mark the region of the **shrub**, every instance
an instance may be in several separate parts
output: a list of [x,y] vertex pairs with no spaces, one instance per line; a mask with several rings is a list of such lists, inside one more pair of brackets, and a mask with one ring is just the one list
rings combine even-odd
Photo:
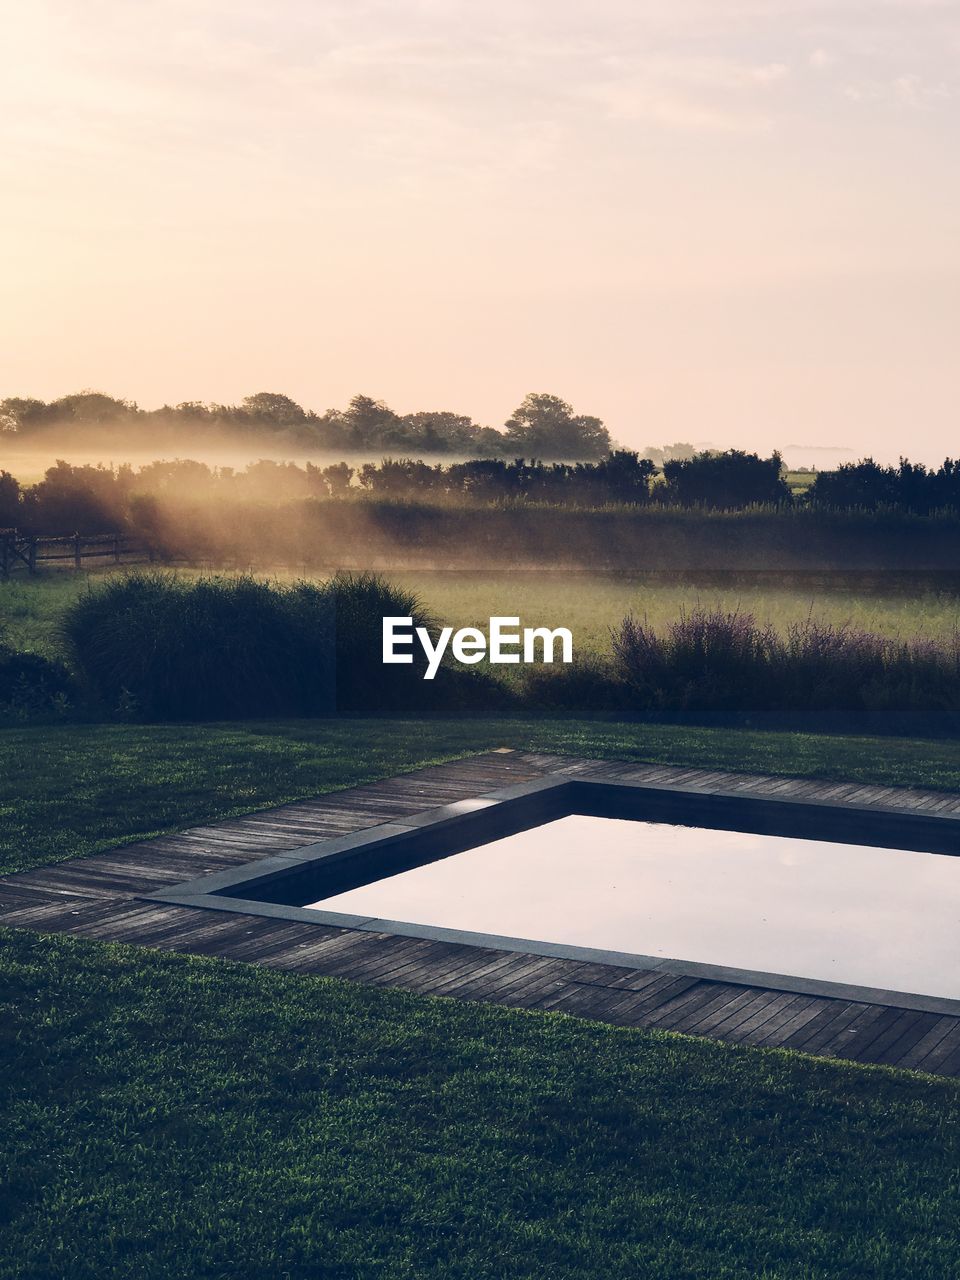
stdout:
[[72,700],[74,692],[72,677],[64,665],[34,653],[16,651],[0,641],[0,718],[26,719],[32,716],[64,711]]
[[504,703],[489,677],[443,665],[433,681],[423,681],[426,660],[420,646],[414,646],[411,665],[382,664],[382,617],[406,615],[435,634],[437,626],[416,597],[373,574],[339,574],[326,585],[265,583],[248,576],[184,579],[162,573],[133,573],[107,581],[75,602],[66,613],[61,629],[75,664],[90,692],[114,713],[159,720],[193,720],[284,715],[377,714],[468,711]]
[[525,669],[522,678],[522,697],[532,710],[572,714],[618,713],[629,700],[629,690],[619,673],[608,660],[589,655],[584,657],[577,656],[571,664],[536,664]]
[[385,714],[422,709],[424,697],[429,696],[431,683],[443,682],[443,672],[438,672],[435,682],[424,682],[426,660],[421,646],[413,645],[413,663],[408,665],[386,665],[382,663],[382,618],[388,616],[407,616],[412,618],[414,627],[423,626],[433,634],[438,626],[416,594],[391,584],[376,573],[338,573],[330,584],[336,615],[336,693],[338,710],[349,714],[381,712]]
[[285,714],[302,715],[329,713],[333,708],[334,615],[329,590],[304,584],[284,588],[247,577],[182,580],[172,575],[135,573],[107,581],[76,601],[67,612],[61,628],[75,663],[93,693],[115,711],[124,710],[149,719],[204,719]]
[[871,689],[881,694],[888,685],[892,643],[883,637],[844,626],[838,626],[813,619],[790,625],[775,657],[777,704],[819,710],[844,710],[869,706]]

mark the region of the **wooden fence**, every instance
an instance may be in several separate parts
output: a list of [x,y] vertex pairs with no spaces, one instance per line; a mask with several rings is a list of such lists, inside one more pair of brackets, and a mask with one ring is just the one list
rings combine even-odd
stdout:
[[43,566],[57,564],[80,570],[86,562],[94,560],[112,560],[115,564],[153,562],[154,550],[141,539],[116,533],[95,535],[29,536],[14,530],[0,530],[0,578],[5,580],[18,571],[33,575]]

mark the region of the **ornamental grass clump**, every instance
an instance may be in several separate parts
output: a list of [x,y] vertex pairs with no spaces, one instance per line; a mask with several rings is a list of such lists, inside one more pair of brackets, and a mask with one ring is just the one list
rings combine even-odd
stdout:
[[945,642],[919,637],[908,639],[881,636],[846,625],[839,626],[812,618],[790,625],[782,635],[747,613],[697,610],[682,615],[660,633],[629,615],[612,635],[615,669],[628,692],[626,704],[636,710],[702,711],[875,712],[955,712],[960,710],[960,634]]
[[787,628],[781,659],[781,706],[804,706],[815,710],[954,711],[960,708],[960,645],[957,634],[945,642],[919,636],[908,639],[881,636],[848,626],[838,626],[810,619]]
[[771,627],[758,625],[752,614],[697,608],[689,612],[685,611],[662,632],[656,632],[649,625],[630,614],[613,634],[613,647],[618,673],[630,690],[630,701],[644,709],[729,711],[760,705],[769,700],[779,640]]
[[890,639],[846,625],[836,625],[809,617],[803,621],[789,625],[777,652],[776,706],[789,709],[830,710],[864,709],[882,704],[884,691],[888,689],[890,662],[895,644]]

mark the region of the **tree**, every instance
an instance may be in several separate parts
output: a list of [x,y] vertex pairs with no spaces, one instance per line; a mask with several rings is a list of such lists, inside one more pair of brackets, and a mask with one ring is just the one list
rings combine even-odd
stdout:
[[381,447],[385,444],[393,443],[392,435],[400,421],[399,416],[383,402],[364,395],[356,395],[351,401],[345,412],[332,411],[325,419],[339,429],[342,443],[347,447],[361,449]]
[[55,420],[68,420],[77,424],[89,425],[110,424],[132,420],[139,414],[136,403],[115,398],[94,390],[86,389],[57,399],[49,406]]
[[281,393],[260,392],[244,398],[241,406],[244,414],[257,423],[282,428],[300,425],[306,420],[307,415],[304,409],[289,397]]
[[[349,489],[354,470],[344,462],[331,464],[324,468],[320,474],[325,482],[331,495],[336,496],[345,494]],[[307,463],[308,471],[311,465]]]
[[404,431],[403,447],[420,449],[423,453],[459,452],[472,452],[480,429],[469,417],[448,411],[425,411],[405,415],[401,420]]
[[16,528],[19,524],[21,513],[21,488],[19,483],[13,475],[4,470],[0,470],[0,529]]
[[10,397],[0,401],[0,433],[11,433],[26,434],[52,422],[55,416],[50,405],[41,400],[30,398]]
[[783,466],[780,454],[775,452],[767,459],[737,450],[729,450],[722,453],[702,452],[689,459],[676,459],[665,462],[663,468],[665,482],[661,497],[682,506],[699,505],[720,509],[739,509],[754,504],[790,503],[791,495],[783,475]]
[[860,508],[874,510],[879,506],[896,505],[900,496],[897,471],[892,467],[879,465],[870,457],[854,463],[843,463],[833,472],[819,472],[809,491],[809,498],[812,503],[821,506],[839,508]]
[[640,457],[635,451],[619,450],[613,452],[593,468],[595,483],[610,501],[629,502],[643,502],[649,497],[650,483],[656,472],[655,464],[650,459]]
[[543,393],[530,393],[506,423],[504,446],[508,451],[541,458],[597,459],[607,456],[611,448],[610,433],[599,418],[574,414],[572,406],[557,396]]
[[127,492],[132,475],[130,467],[122,467],[116,471],[102,466],[73,466],[59,459],[54,467],[48,468],[42,480],[27,491],[23,505],[24,521],[26,526],[47,534],[98,533],[116,531],[123,524]]

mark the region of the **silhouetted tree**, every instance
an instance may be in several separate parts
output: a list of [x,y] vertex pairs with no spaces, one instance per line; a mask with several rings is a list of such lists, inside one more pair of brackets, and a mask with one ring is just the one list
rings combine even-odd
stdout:
[[619,450],[613,452],[593,469],[596,480],[610,501],[629,502],[644,501],[649,497],[651,480],[656,473],[656,467],[650,459],[641,457],[635,452]]
[[610,433],[599,418],[575,414],[571,405],[554,395],[538,393],[530,393],[506,423],[504,448],[515,454],[534,457],[585,459],[601,458],[609,453],[611,446]]
[[689,459],[676,459],[665,462],[663,468],[665,483],[660,494],[661,500],[684,506],[699,505],[717,509],[736,509],[755,504],[790,503],[791,495],[783,475],[783,466],[780,454],[775,452],[767,459],[735,449],[721,453],[702,452]]
[[345,444],[358,449],[382,447],[392,439],[400,421],[399,416],[383,402],[364,395],[357,395],[351,401],[346,411],[337,417],[345,433]]
[[261,392],[244,398],[241,407],[244,413],[252,422],[281,429],[301,425],[307,418],[306,411],[288,396],[279,393]]
[[895,505],[898,500],[898,487],[897,474],[894,468],[881,466],[870,457],[854,463],[843,463],[833,472],[819,472],[808,492],[809,501],[815,505],[842,508],[860,508],[873,510],[882,505]]
[[26,435],[54,421],[53,406],[41,400],[29,398],[11,397],[0,401],[0,431]]
[[814,505],[844,509],[859,508],[871,511],[881,507],[896,507],[922,515],[938,510],[960,508],[960,463],[948,457],[937,471],[930,471],[922,464],[914,464],[901,457],[898,467],[882,466],[870,458],[854,463],[841,464],[834,472],[819,472],[808,493],[809,501]]
[[443,486],[444,474],[442,465],[431,466],[419,460],[402,459],[396,460],[387,458],[378,465],[368,463],[363,465],[357,475],[360,486],[376,494],[398,496],[413,492],[422,492]]
[[17,528],[21,521],[22,509],[21,486],[13,475],[4,470],[0,470],[0,528]]
[[59,459],[55,466],[47,470],[42,481],[27,491],[23,505],[24,522],[27,527],[46,534],[95,533],[115,530],[123,525],[133,472],[129,465],[116,469],[88,466],[75,467]]
[[355,471],[344,462],[336,464],[332,464],[324,468],[321,474],[331,494],[335,496],[345,494],[348,490]]
[[[480,430],[470,417],[446,411],[408,413],[401,420],[403,431],[403,446],[407,448],[419,448],[423,453],[470,452],[474,450]],[[497,432],[498,440],[502,439]]]

